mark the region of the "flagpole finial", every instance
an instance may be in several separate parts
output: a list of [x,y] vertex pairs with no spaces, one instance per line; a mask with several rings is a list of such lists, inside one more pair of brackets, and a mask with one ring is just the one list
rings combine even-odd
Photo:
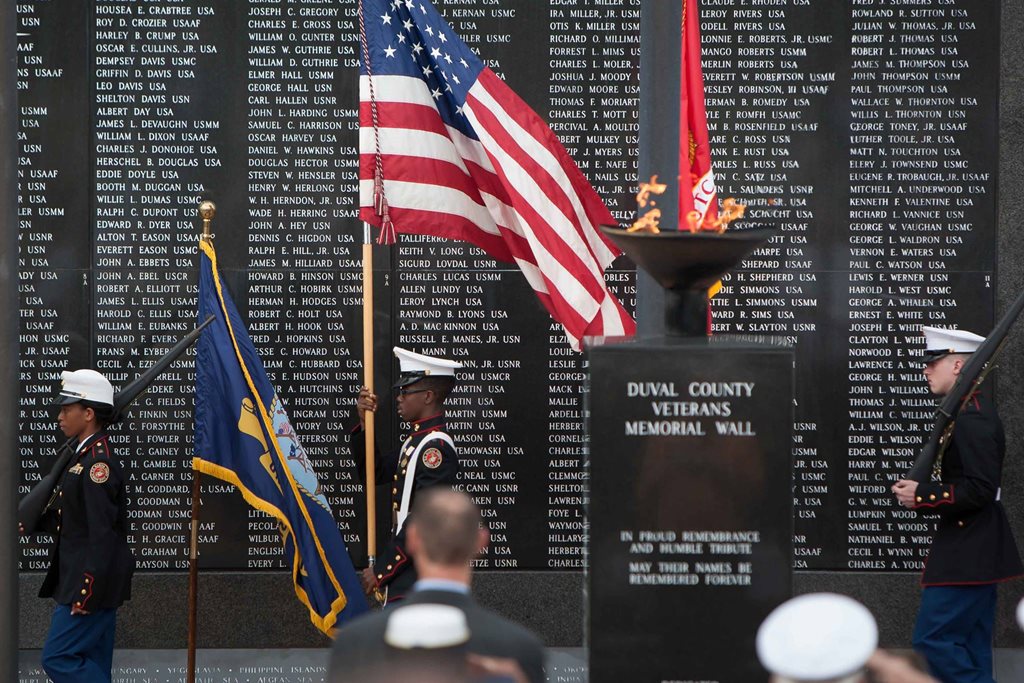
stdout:
[[211,222],[216,214],[216,207],[213,201],[205,200],[199,204],[198,212],[203,221],[203,229],[202,240],[211,242],[214,236],[210,229]]

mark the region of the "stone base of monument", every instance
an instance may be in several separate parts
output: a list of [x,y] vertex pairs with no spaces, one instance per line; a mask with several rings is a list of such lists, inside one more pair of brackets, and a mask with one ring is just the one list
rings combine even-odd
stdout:
[[739,683],[767,679],[755,655],[755,634],[760,623],[773,608],[791,596],[792,532],[791,434],[793,415],[793,352],[789,347],[735,338],[664,338],[594,347],[590,350],[590,475],[587,634],[591,683],[660,683],[664,681],[709,681]]
[[[279,683],[327,683],[326,677],[329,652],[327,648],[304,649],[239,649],[199,650],[197,659],[200,673],[196,680],[220,683],[227,681],[275,681]],[[186,654],[185,650],[153,649],[127,649],[114,651],[113,678],[114,682],[181,683],[185,680]],[[545,671],[549,680],[561,683],[585,683],[587,679],[585,652],[582,648],[547,648]],[[1024,650],[995,649],[995,678],[1001,681],[1024,681]],[[40,668],[40,650],[19,650],[18,655],[19,683],[49,683],[49,679]]]
[[[329,648],[297,648],[293,649],[200,649],[197,654],[197,683],[255,683],[264,682],[285,683],[327,683]],[[114,683],[182,683],[186,680],[187,654],[185,650],[161,649],[126,649],[114,651],[112,676]],[[585,655],[581,648],[548,648],[546,652],[545,671],[549,680],[564,683],[586,683]],[[19,683],[50,683],[40,665],[41,650],[19,650],[18,655]]]

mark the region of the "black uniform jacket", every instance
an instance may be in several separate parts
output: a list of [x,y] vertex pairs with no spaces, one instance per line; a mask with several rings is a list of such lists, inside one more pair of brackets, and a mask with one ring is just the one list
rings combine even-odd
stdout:
[[[391,493],[391,508],[395,521],[402,502],[408,461],[421,441],[432,433],[445,430],[444,415],[437,415],[412,424],[411,436],[403,452],[394,451],[383,457],[377,452],[375,456],[376,481],[379,486],[387,485]],[[410,520],[411,514],[397,535],[393,534],[389,541],[378,548],[375,571],[379,588],[388,587],[388,601],[399,599],[410,589],[417,579],[414,562],[405,548],[405,530]],[[435,438],[422,449],[415,470],[409,505],[410,513],[417,491],[436,485],[454,486],[460,469],[455,450],[445,441]],[[359,470],[360,477],[365,481],[365,432],[357,425],[352,433],[352,448]]]
[[370,615],[351,622],[337,632],[330,659],[328,683],[368,680],[388,680],[373,674],[387,673],[389,651],[383,639],[388,618],[394,611],[413,604],[440,604],[457,607],[465,613],[470,636],[467,651],[478,655],[516,659],[530,683],[542,683],[546,680],[543,669],[544,649],[541,640],[528,630],[479,605],[471,596],[443,590],[412,591],[399,607]]
[[39,597],[53,597],[58,604],[76,606],[87,611],[117,607],[130,598],[131,581],[135,563],[126,539],[127,519],[125,480],[120,466],[112,457],[106,433],[100,432],[87,438],[70,463],[61,480],[55,501],[44,515],[41,526],[54,534],[55,542],[50,554],[50,566],[39,593]]
[[921,581],[924,586],[987,584],[1002,581],[1024,574],[1024,570],[1004,508],[997,498],[1001,482],[1005,443],[1003,428],[990,396],[985,393],[972,398],[956,419],[951,443],[942,457],[941,482],[922,483],[917,487],[915,511],[938,514],[939,521]]

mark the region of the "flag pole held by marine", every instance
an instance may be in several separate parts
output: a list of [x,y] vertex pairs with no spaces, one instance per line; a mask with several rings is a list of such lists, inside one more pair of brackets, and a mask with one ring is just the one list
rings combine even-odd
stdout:
[[[373,273],[372,268],[373,246],[371,227],[368,223],[364,223],[363,262],[363,356],[364,384],[372,393],[374,385],[374,357],[373,344],[374,340],[373,317]],[[375,567],[376,551],[376,503],[375,454],[375,423],[373,411],[366,411],[364,416],[365,450],[363,456],[365,460],[365,473],[364,486],[366,497],[367,527],[366,536],[368,565],[371,570]]]
[[[198,563],[198,537],[201,502],[201,471],[193,466],[193,473],[191,497],[191,520],[189,562],[188,630],[187,653],[188,683],[195,683],[196,657],[197,639]],[[203,222],[201,240],[211,244],[214,236],[211,230],[211,223],[216,213],[216,206],[211,200],[201,201],[198,212]],[[207,323],[211,322],[216,316],[210,315],[207,319]]]
[[[288,417],[286,406],[267,373],[264,364],[219,273],[213,240],[207,231],[200,243],[198,314],[201,319],[211,313],[216,318],[199,339],[196,355],[194,470],[234,485],[249,505],[276,520],[283,552],[275,565],[289,568],[295,595],[306,608],[311,622],[324,633],[332,636],[337,626],[369,609],[333,511],[319,477]],[[192,554],[198,556],[193,536]],[[212,207],[203,219],[212,218]]]
[[[364,234],[362,254],[363,280],[363,307],[362,311],[363,331],[363,383],[369,391],[374,392],[374,381],[373,274],[372,268],[373,250],[372,226],[367,222],[363,222]],[[365,471],[364,486],[366,498],[367,551],[368,567],[373,570],[376,558],[376,492],[375,459],[375,417],[373,411],[367,411],[363,418]],[[383,161],[379,152],[374,160],[374,211],[382,220],[381,242],[386,242],[393,233],[387,202],[383,192]],[[358,8],[358,17],[360,33],[361,58],[368,71],[372,72],[369,52],[365,38],[365,23],[363,5],[360,0]],[[371,105],[371,118],[375,123],[379,119],[375,101]]]

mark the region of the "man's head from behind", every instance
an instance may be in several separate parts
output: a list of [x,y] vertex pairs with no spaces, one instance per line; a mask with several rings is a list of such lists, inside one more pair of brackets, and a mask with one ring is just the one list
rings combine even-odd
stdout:
[[444,487],[436,487],[419,492],[413,506],[407,540],[410,552],[415,558],[420,575],[424,578],[460,578],[446,575],[452,573],[469,575],[469,564],[487,544],[489,532],[480,526],[481,517],[479,509],[465,493]]

